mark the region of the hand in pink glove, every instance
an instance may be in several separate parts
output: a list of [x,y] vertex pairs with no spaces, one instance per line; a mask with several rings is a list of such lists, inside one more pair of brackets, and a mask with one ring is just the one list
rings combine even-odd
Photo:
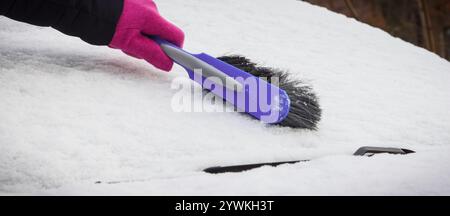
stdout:
[[160,69],[166,71],[170,71],[173,65],[173,61],[166,55],[157,43],[150,39],[144,35],[157,36],[171,42],[181,47],[183,46],[184,38],[184,33],[177,27],[161,17],[154,2],[151,0],[124,0],[124,8],[119,21],[117,25],[115,34],[109,46],[112,48],[120,49],[125,53],[136,58],[143,59]]

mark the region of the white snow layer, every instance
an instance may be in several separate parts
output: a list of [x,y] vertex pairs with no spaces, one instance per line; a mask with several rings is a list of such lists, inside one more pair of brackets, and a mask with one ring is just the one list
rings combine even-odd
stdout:
[[[317,132],[267,126],[247,116],[235,113],[174,113],[171,108],[171,100],[176,91],[170,88],[172,79],[188,76],[179,66],[170,73],[161,72],[144,62],[130,58],[116,50],[88,45],[76,38],[66,36],[52,29],[32,26],[0,17],[0,194],[79,195],[305,195],[450,195],[450,63],[436,55],[391,36],[380,30],[304,2],[292,0],[158,0],[158,5],[162,14],[186,31],[186,49],[193,52],[204,52],[217,56],[225,54],[242,54],[259,63],[288,70],[295,76],[311,84],[319,96],[324,113]],[[201,170],[211,166],[297,159],[314,159],[310,162],[272,168],[266,167],[242,173],[215,175],[204,174]],[[360,146],[402,147],[417,150],[415,155],[380,155],[369,158],[350,156]]]

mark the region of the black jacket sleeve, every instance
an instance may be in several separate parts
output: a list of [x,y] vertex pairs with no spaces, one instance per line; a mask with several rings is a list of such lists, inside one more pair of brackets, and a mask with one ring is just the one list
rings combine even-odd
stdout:
[[20,21],[39,26],[50,26],[68,35],[74,36],[78,37],[87,42],[94,45],[108,45],[112,40],[115,30],[117,24],[123,9],[123,0],[0,0],[0,14],[15,20]]

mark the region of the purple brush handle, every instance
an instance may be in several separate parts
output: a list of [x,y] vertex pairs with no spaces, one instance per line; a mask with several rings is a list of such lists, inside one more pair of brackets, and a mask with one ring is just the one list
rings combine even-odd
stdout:
[[[279,123],[287,117],[290,109],[290,101],[289,97],[285,91],[255,76],[204,53],[196,54],[192,54],[187,52],[173,44],[159,38],[151,38],[159,43],[168,56],[185,69],[188,73],[190,78],[201,85],[205,89],[207,89],[232,104],[240,110],[248,113],[258,119],[266,123]],[[217,80],[223,81],[230,80],[238,86],[244,87],[242,89],[236,88],[230,88],[226,82],[217,82]],[[197,69],[202,69],[203,76],[198,76]],[[211,77],[217,77],[217,79],[211,79]]]

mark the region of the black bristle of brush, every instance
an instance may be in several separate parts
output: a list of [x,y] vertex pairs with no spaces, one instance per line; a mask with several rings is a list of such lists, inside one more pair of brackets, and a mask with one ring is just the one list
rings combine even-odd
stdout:
[[317,125],[321,117],[321,109],[316,95],[313,91],[311,86],[305,85],[305,83],[299,80],[291,79],[287,73],[278,69],[267,67],[260,67],[243,56],[236,55],[224,56],[218,58],[218,59],[258,77],[265,77],[270,82],[272,77],[279,77],[279,82],[278,86],[282,89],[286,91],[291,101],[291,106],[289,114],[282,122],[278,123],[279,125],[294,128],[299,128],[315,130],[317,129]]

